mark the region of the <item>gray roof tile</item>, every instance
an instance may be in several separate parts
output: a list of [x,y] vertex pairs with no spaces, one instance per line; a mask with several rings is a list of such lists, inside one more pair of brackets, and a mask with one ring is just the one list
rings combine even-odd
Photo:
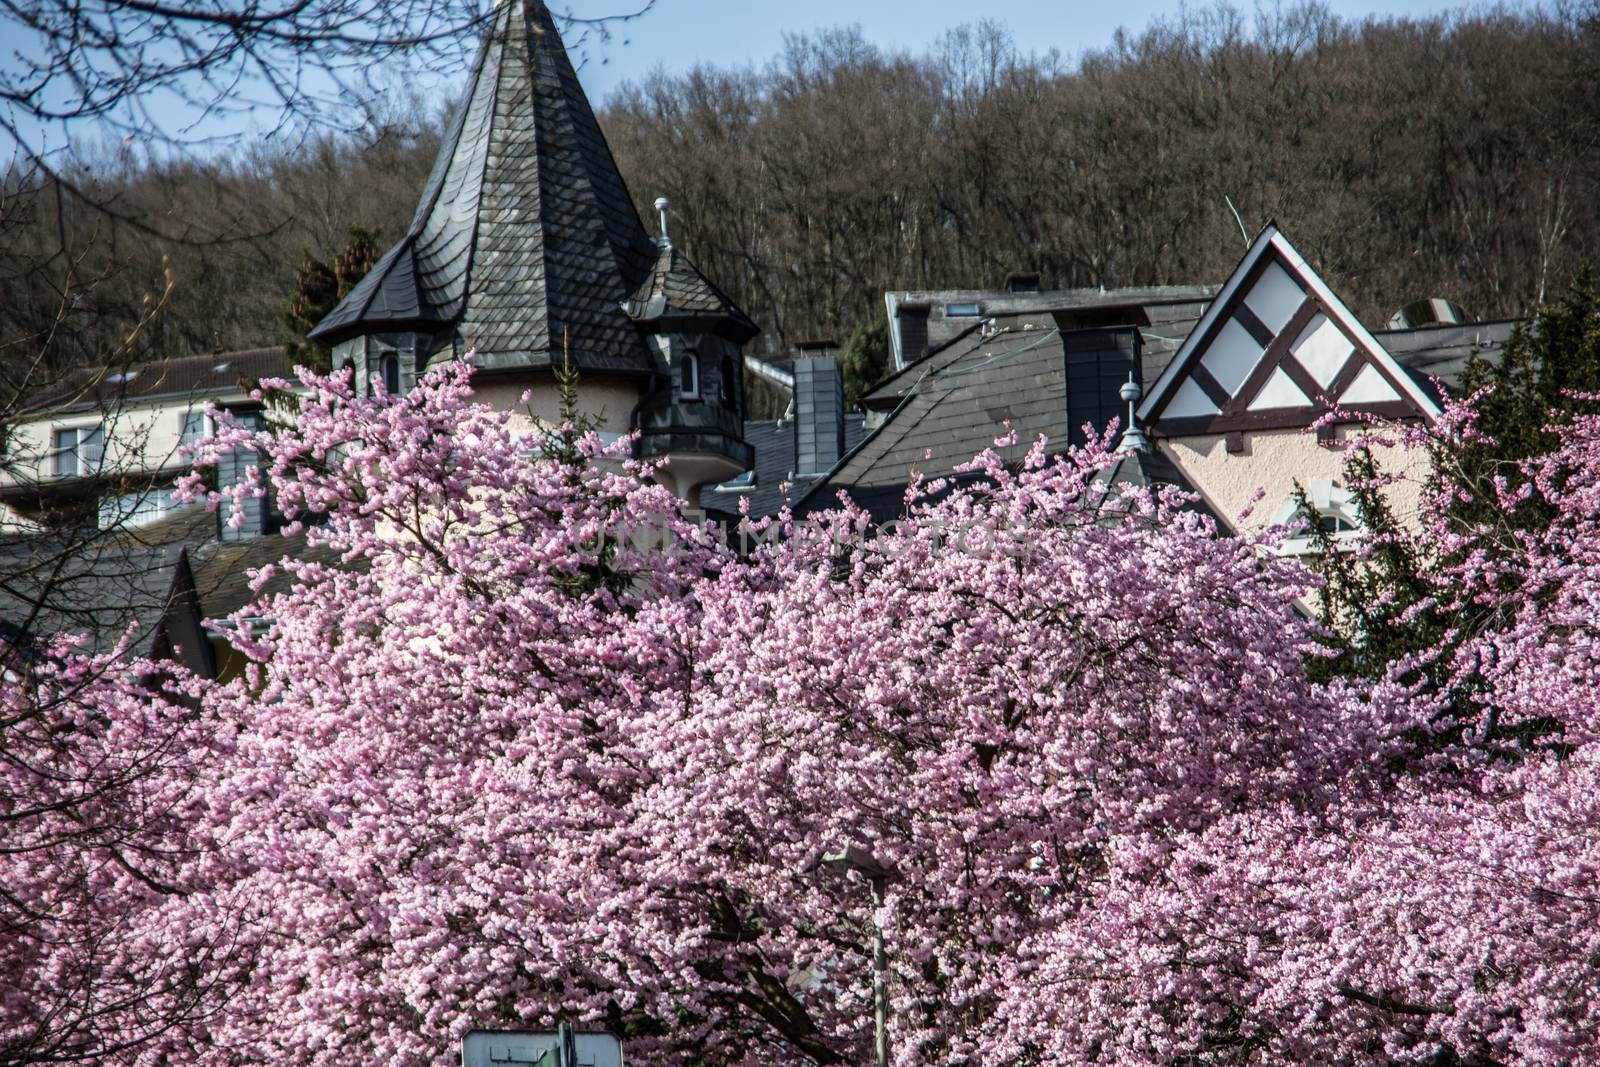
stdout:
[[77,370],[29,397],[24,414],[48,410],[105,407],[114,404],[189,397],[199,400],[240,390],[243,385],[264,378],[289,376],[292,370],[283,348],[264,348],[233,352],[203,354],[125,366],[117,365]]
[[460,348],[476,348],[478,365],[492,369],[547,366],[560,361],[565,332],[575,365],[590,371],[638,371],[652,368],[653,359],[622,306],[649,274],[657,252],[641,223],[545,4],[536,0],[509,0],[498,8],[473,69],[467,93],[451,124],[409,232],[312,332],[327,343],[378,329],[454,330]]
[[1458,388],[1469,360],[1475,354],[1489,363],[1497,362],[1507,341],[1518,322],[1509,320],[1455,325],[1438,325],[1411,329],[1374,331],[1374,335],[1407,371],[1421,380],[1436,378],[1452,389]]
[[[914,476],[943,477],[1005,435],[1008,420],[1018,433],[1020,442],[1003,450],[1007,458],[1020,460],[1041,433],[1049,438],[1051,451],[1065,450],[1069,435],[1064,351],[1060,332],[1037,327],[1004,329],[990,336],[970,332],[879,387],[878,396],[900,399],[884,423],[837,467],[829,478],[812,486],[796,504],[796,513],[832,506],[840,489],[869,510],[879,522],[900,514],[904,489]],[[1143,367],[1147,385],[1153,371],[1147,359]]]
[[[752,518],[776,514],[786,502],[798,499],[809,485],[809,481],[795,482],[793,474],[796,462],[796,426],[793,417],[775,420],[747,421],[744,425],[744,440],[753,447],[755,455],[755,484],[743,492],[708,487],[701,492],[701,505],[711,511],[732,515],[738,515],[741,498],[749,498]],[[864,416],[848,413],[845,417],[845,446],[847,450],[856,447],[865,437]],[[791,488],[787,494],[780,491],[780,486],[791,482]]]

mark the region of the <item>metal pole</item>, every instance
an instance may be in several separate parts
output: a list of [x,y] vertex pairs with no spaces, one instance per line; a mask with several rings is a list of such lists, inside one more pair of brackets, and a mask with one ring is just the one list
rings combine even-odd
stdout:
[[873,988],[875,1033],[875,1067],[889,1067],[888,1014],[888,972],[884,931],[876,913],[882,908],[884,896],[884,877],[871,878],[872,896],[875,911],[874,920],[873,965],[874,969]]

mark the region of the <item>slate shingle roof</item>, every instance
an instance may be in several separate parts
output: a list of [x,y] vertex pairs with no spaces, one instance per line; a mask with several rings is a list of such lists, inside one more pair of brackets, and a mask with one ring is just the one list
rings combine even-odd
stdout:
[[[745,492],[722,491],[710,486],[701,491],[701,504],[707,510],[734,516],[739,514],[741,498],[750,500],[750,516],[757,517],[776,514],[787,501],[800,499],[815,478],[796,481],[793,476],[796,460],[795,419],[788,417],[783,419],[746,421],[744,425],[744,440],[753,447],[755,454],[755,485]],[[848,413],[845,417],[845,446],[848,453],[866,437],[865,416]],[[791,483],[787,495],[779,489],[786,483]]]
[[1004,422],[1010,420],[1025,442],[1015,447],[1018,459],[1039,433],[1047,434],[1056,447],[1064,447],[1068,436],[1063,347],[1058,331],[1036,327],[1005,329],[989,338],[972,332],[903,373],[875,393],[891,387],[901,400],[885,422],[839,465],[831,477],[812,487],[796,505],[797,512],[834,506],[838,490],[843,490],[881,522],[899,515],[904,488],[915,474],[940,477],[984,449],[1005,432]]
[[[1099,319],[1100,313],[1113,308],[1141,309],[1149,321],[1144,340],[1147,357],[1160,362],[1176,351],[1188,329],[1175,335],[1162,327],[1176,320],[1194,322],[1220,287],[1213,285],[1175,285],[1108,289],[1096,288],[1064,289],[1012,292],[1004,290],[950,290],[904,291],[889,294],[891,340],[909,366],[938,351],[991,317],[1006,322],[1026,320],[1042,326],[1057,325],[1064,329],[1091,328],[1110,324]],[[927,353],[920,358],[903,349],[913,344],[901,314],[921,311],[922,325],[915,331],[927,344]],[[960,314],[951,314],[954,308],[968,309]]]
[[[840,489],[883,522],[901,513],[904,490],[913,476],[942,477],[1004,435],[1008,422],[1019,433],[1019,444],[1005,451],[1018,460],[1041,433],[1049,438],[1051,451],[1066,449],[1069,435],[1065,354],[1061,332],[1055,326],[1059,311],[1034,307],[1013,317],[997,319],[998,331],[991,334],[978,322],[941,348],[882,383],[864,398],[868,407],[888,413],[886,421],[840,464],[830,478],[811,487],[795,507],[796,513],[833,506]],[[1202,289],[1094,293],[1101,306],[1141,306],[1142,374],[1146,386],[1158,377],[1206,307]],[[1033,300],[1074,297],[1070,311],[1091,307],[1088,294],[1030,294]],[[1142,305],[1143,300],[1153,298],[1169,301]]]
[[1078,329],[1084,317],[1121,308],[1127,312],[1126,321],[1139,324],[1143,378],[1147,384],[1159,378],[1217,291],[1217,286],[1169,286],[1163,287],[1098,290],[1053,290],[1024,294],[999,294],[971,291],[907,294],[919,298],[982,303],[986,310],[983,318],[962,320],[958,329],[953,329],[923,358],[881,382],[862,399],[868,408],[881,408],[899,401],[933,361],[967,343],[982,333],[989,318],[1005,329]]
[[203,354],[131,365],[78,370],[29,397],[24,414],[54,409],[103,408],[111,404],[189,396],[200,398],[239,391],[242,385],[264,378],[288,376],[292,370],[283,348],[274,347],[222,353]]
[[1399,330],[1374,331],[1374,335],[1405,369],[1421,379],[1437,378],[1452,390],[1460,387],[1462,374],[1475,351],[1487,362],[1497,362],[1505,345],[1518,322],[1513,320],[1452,325],[1442,325]]
[[623,307],[657,258],[654,242],[647,236],[545,4],[537,0],[506,0],[497,10],[474,66],[463,105],[452,121],[409,232],[311,333],[327,344],[366,332],[454,330],[457,349],[477,349],[477,366],[490,369],[548,366],[560,360],[564,332],[576,366],[593,372],[633,372],[651,369],[653,359]]
[[[286,558],[334,565],[339,563],[341,553],[324,545],[310,545],[306,532],[290,536],[272,535],[235,541],[209,540],[189,550],[196,592],[204,617],[210,619],[225,618],[262,596],[288,590],[299,580],[280,566],[258,592],[250,588],[250,571],[271,565],[275,566]],[[356,568],[362,565],[358,562],[346,566]]]
[[700,273],[676,246],[668,245],[659,250],[652,269],[633,294],[627,310],[634,319],[651,321],[668,316],[724,319],[738,336],[736,340],[741,344],[758,333],[760,329],[731,299]]
[[1095,481],[1113,491],[1105,498],[1102,506],[1115,506],[1115,494],[1122,486],[1145,489],[1162,484],[1172,485],[1194,496],[1187,508],[1212,518],[1220,528],[1226,529],[1229,525],[1200,496],[1195,486],[1168,456],[1156,449],[1121,452],[1112,464],[1099,473]]
[[[294,536],[271,535],[240,541],[219,541],[217,516],[196,503],[150,525],[89,535],[73,534],[17,537],[0,542],[0,635],[12,640],[24,633],[37,640],[62,632],[85,636],[94,652],[110,652],[134,624],[138,628],[129,653],[157,658],[175,654],[174,644],[202,645],[203,620],[222,620],[258,598],[250,586],[250,571],[289,558],[335,563],[340,554],[324,546],[310,546],[305,532]],[[209,649],[184,647],[182,658],[197,670],[211,670]],[[296,579],[281,567],[262,589],[262,595],[286,590]]]
[[145,528],[86,535],[75,532],[12,539],[0,545],[0,618],[13,633],[20,630],[39,637],[65,632],[86,636],[93,651],[109,652],[133,624],[139,627],[131,652],[148,655],[160,632],[162,620],[171,606],[186,546],[216,534],[216,517],[197,505]]

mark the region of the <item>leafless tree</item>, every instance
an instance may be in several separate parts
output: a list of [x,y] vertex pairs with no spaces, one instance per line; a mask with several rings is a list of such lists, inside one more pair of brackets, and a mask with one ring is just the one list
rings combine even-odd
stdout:
[[[138,316],[141,295],[161,286],[164,256],[178,279],[178,297],[141,334],[150,347],[182,352],[251,347],[277,340],[277,310],[288,294],[295,266],[308,254],[326,258],[357,224],[392,239],[404,226],[436,143],[443,107],[496,0],[288,0],[278,4],[254,0],[0,0],[0,33],[8,58],[0,67],[0,156],[13,155],[0,179],[0,345],[48,353],[56,363],[87,362],[115,343]],[[551,5],[580,61],[603,61],[627,24],[651,10],[657,0],[575,0]],[[47,345],[40,334],[58,323],[66,328]]]
[[1600,216],[1580,208],[1600,197],[1600,21],[1593,3],[1545,9],[1491,9],[1416,19],[1346,21],[1316,3],[1257,7],[1201,6],[1120,34],[1107,46],[1070,61],[1048,48],[1026,51],[997,21],[958,27],[922,57],[886,51],[847,31],[796,40],[765,68],[709,68],[646,80],[619,93],[603,117],[626,176],[643,206],[663,192],[681,208],[676,230],[689,253],[748,307],[779,346],[812,336],[843,336],[866,317],[881,315],[884,289],[995,287],[1011,270],[1037,270],[1059,287],[1219,282],[1244,251],[1241,231],[1279,221],[1369,323],[1380,324],[1417,297],[1448,296],[1482,319],[1524,315],[1562,285],[1600,242]]
[[[269,126],[301,121],[349,127],[358,109],[390,86],[379,76],[430,71],[436,78],[462,69],[494,4],[483,0],[276,0],[0,0],[0,36],[8,42],[8,63],[0,69],[0,101],[8,106],[0,125],[34,161],[46,156],[39,139],[40,128],[80,129],[88,124],[131,140],[192,146],[212,119],[269,114]],[[617,27],[648,12],[656,0],[634,0],[634,10],[599,9],[595,4],[558,11],[576,48],[608,43]]]

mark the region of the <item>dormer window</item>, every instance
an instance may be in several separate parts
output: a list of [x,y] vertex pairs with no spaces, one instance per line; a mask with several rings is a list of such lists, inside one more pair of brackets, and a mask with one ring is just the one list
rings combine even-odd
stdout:
[[1274,523],[1288,528],[1290,533],[1278,551],[1284,555],[1308,555],[1317,551],[1317,539],[1312,530],[1313,524],[1318,533],[1329,538],[1340,552],[1350,549],[1367,530],[1355,495],[1326,479],[1318,479],[1311,482],[1305,493],[1305,502],[1311,513],[1294,497],[1282,504]]
[[136,528],[150,525],[183,507],[176,499],[176,491],[172,489],[149,488],[141,491],[102,497],[99,502],[98,511],[99,528],[105,530],[121,527]]
[[734,478],[715,486],[713,491],[729,493],[747,493],[753,491],[757,484],[756,472],[751,470],[743,473]]
[[374,381],[381,381],[384,389],[388,396],[393,397],[398,396],[401,391],[401,374],[399,357],[397,353],[390,351],[381,354],[378,359],[376,370],[373,376]]
[[679,396],[681,400],[700,400],[700,368],[698,354],[691,351],[685,353],[679,362]]

